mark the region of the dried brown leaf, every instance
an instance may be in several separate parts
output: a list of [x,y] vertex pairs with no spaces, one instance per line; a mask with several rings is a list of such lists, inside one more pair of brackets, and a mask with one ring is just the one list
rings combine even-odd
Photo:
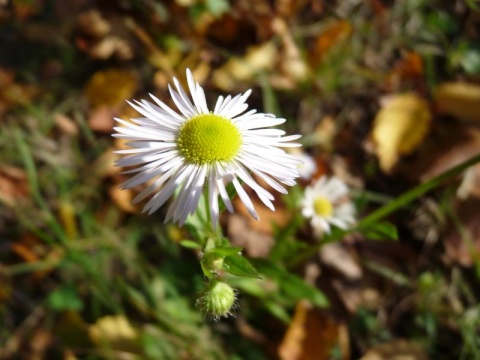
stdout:
[[297,304],[294,317],[278,350],[279,357],[283,360],[326,360],[330,359],[330,354],[333,348],[338,341],[339,333],[339,325],[332,320],[327,314],[311,307],[308,303],[302,301]]
[[334,46],[340,42],[344,41],[352,35],[353,28],[349,21],[343,20],[338,20],[329,25],[324,31],[320,33],[318,37],[316,38],[314,47],[310,55],[310,60],[313,66],[315,67],[319,65],[323,58]]
[[386,82],[388,88],[392,89],[396,89],[400,87],[400,85],[410,84],[419,86],[423,80],[423,63],[422,59],[418,53],[412,51],[407,53],[398,61],[397,61],[394,67],[387,75]]
[[469,127],[464,124],[454,123],[450,123],[440,124],[432,128],[432,133],[427,140],[420,148],[416,155],[400,163],[397,169],[399,173],[403,174],[413,181],[426,181],[442,173],[468,159],[480,153],[480,131],[474,127]]
[[424,347],[417,343],[411,341],[399,339],[395,339],[372,347],[360,360],[428,360],[428,354]]
[[0,115],[17,106],[29,104],[32,100],[40,94],[40,89],[33,85],[16,83],[14,73],[6,70],[0,69]]
[[476,262],[480,261],[480,222],[478,218],[478,210],[480,207],[480,199],[471,199],[456,204],[454,211],[459,222],[458,226],[452,224],[443,237],[444,243],[446,260],[450,263],[459,264],[463,266],[471,266]]
[[233,246],[239,246],[245,249],[245,252],[251,257],[267,257],[274,243],[272,235],[252,229],[245,215],[232,214],[228,218],[228,236]]
[[19,201],[23,201],[28,197],[29,191],[29,187],[27,182],[27,178],[26,174],[24,170],[19,168],[7,166],[2,166],[0,169],[0,201],[12,207],[16,205]]
[[362,269],[358,263],[351,254],[342,244],[337,242],[338,243],[333,243],[327,244],[321,247],[319,254],[322,263],[328,266],[333,268],[343,275],[346,278],[350,280],[358,280],[362,277],[363,273]]
[[114,184],[109,189],[109,194],[111,199],[115,205],[125,212],[130,213],[134,213],[138,212],[138,206],[132,205],[132,201],[134,197],[133,189],[123,189],[118,186],[118,184]]
[[91,111],[87,122],[90,129],[96,132],[108,134],[112,133],[112,130],[115,125],[114,117],[117,115],[117,111],[116,111],[110,107],[106,106],[99,106]]
[[302,81],[306,79],[309,74],[310,69],[304,60],[291,32],[286,21],[279,17],[272,20],[272,29],[278,34],[282,41],[283,49],[282,54],[281,67],[283,72],[294,81]]

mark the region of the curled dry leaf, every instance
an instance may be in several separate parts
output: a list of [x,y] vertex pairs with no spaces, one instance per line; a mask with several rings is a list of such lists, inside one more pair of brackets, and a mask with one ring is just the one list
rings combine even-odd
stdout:
[[82,32],[88,35],[96,38],[100,38],[107,35],[111,31],[111,27],[110,23],[106,20],[98,10],[89,10],[79,15],[78,20],[78,26]]
[[0,203],[6,204],[11,207],[15,206],[17,202],[26,199],[28,195],[29,191],[29,187],[27,181],[27,176],[24,170],[16,167],[4,166],[0,168]]
[[115,205],[119,207],[122,210],[127,213],[134,213],[138,211],[138,209],[136,206],[132,205],[132,201],[134,197],[133,189],[124,189],[120,188],[118,184],[113,184],[109,189],[109,193],[110,197]]
[[434,96],[439,110],[460,119],[474,121],[480,121],[480,86],[466,83],[457,82],[455,83],[446,83],[439,86],[434,92]]
[[216,86],[225,91],[229,91],[235,88],[239,82],[245,82],[253,79],[257,73],[269,70],[273,68],[277,54],[277,49],[271,41],[257,46],[253,46],[248,49],[246,54],[243,58],[233,57],[229,60],[213,74],[213,81]]
[[78,135],[79,130],[77,125],[74,121],[74,120],[64,114],[59,113],[55,113],[54,116],[55,123],[59,130],[64,134],[73,137],[77,135]]
[[389,99],[385,106],[379,111],[374,121],[371,133],[371,137],[375,145],[377,155],[379,159],[381,169],[386,172],[391,172],[394,167],[402,155],[411,154],[425,138],[430,128],[431,120],[431,114],[427,103],[420,97],[413,93],[400,94]]
[[128,60],[132,59],[134,55],[133,50],[130,46],[128,42],[120,37],[111,35],[112,36],[107,36],[94,44],[90,48],[89,53],[93,58],[105,60],[115,56],[123,60]]
[[301,54],[300,50],[294,40],[287,23],[284,19],[278,17],[272,20],[272,29],[278,34],[282,41],[284,51],[282,51],[282,58],[281,63],[282,71],[294,81],[300,81],[305,80],[309,73],[309,69]]

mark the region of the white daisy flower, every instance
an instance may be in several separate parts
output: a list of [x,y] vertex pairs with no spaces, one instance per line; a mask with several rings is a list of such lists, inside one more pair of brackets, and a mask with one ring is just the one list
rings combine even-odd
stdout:
[[343,229],[347,229],[355,223],[355,209],[352,203],[348,199],[348,188],[342,181],[335,177],[323,176],[310,186],[305,189],[304,197],[302,201],[302,215],[307,218],[311,219],[311,224],[316,234],[319,235],[331,232],[331,224]]
[[132,123],[116,118],[122,126],[115,127],[116,133],[112,136],[128,140],[130,149],[115,151],[125,156],[116,162],[117,167],[135,167],[123,173],[137,173],[122,185],[125,189],[149,182],[148,186],[134,198],[133,203],[137,203],[154,193],[143,209],[150,214],[158,209],[179,190],[167,212],[165,222],[172,220],[180,225],[184,224],[188,216],[196,210],[204,187],[208,190],[208,199],[212,224],[216,224],[219,214],[218,196],[220,196],[227,209],[233,213],[233,207],[226,190],[226,184],[231,182],[244,205],[257,221],[258,217],[252,202],[240,181],[252,188],[264,204],[273,211],[273,195],[257,183],[250,174],[254,174],[274,189],[282,193],[288,193],[283,185],[293,186],[298,175],[297,165],[301,162],[280,148],[301,146],[295,142],[301,135],[283,136],[286,132],[271,127],[284,123],[285,119],[251,110],[245,112],[249,106],[245,103],[252,90],[233,97],[219,97],[213,111],[208,110],[204,89],[193,79],[191,71],[187,69],[187,80],[192,101],[175,77],[173,81],[176,89],[169,85],[170,94],[179,112],[173,110],[155,96],[150,95],[155,104],[145,100],[128,103],[144,117],[132,119]]

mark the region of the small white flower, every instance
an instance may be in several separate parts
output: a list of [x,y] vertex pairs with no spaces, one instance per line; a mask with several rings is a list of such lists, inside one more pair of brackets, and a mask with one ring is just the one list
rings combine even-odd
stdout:
[[342,181],[335,177],[323,176],[314,183],[306,188],[302,204],[302,215],[307,218],[311,219],[311,224],[316,234],[330,233],[332,224],[342,229],[346,229],[355,223],[355,209],[352,203],[348,199],[348,188]]
[[132,123],[119,119],[114,119],[124,126],[115,127],[116,132],[113,136],[128,140],[129,149],[116,151],[125,156],[115,164],[122,167],[131,166],[135,167],[123,173],[138,173],[123,184],[123,188],[131,188],[143,183],[150,183],[132,202],[137,203],[154,193],[143,209],[150,214],[159,208],[179,190],[167,212],[165,222],[172,220],[183,226],[187,217],[195,211],[205,186],[208,190],[208,198],[212,222],[215,227],[219,213],[218,195],[222,198],[227,209],[233,213],[233,207],[226,190],[226,183],[232,182],[240,199],[254,218],[259,219],[252,202],[239,180],[253,189],[263,203],[272,210],[274,197],[254,180],[252,173],[279,192],[288,193],[283,185],[293,186],[297,177],[299,160],[285,152],[281,147],[296,147],[301,145],[290,141],[299,139],[300,135],[283,136],[285,132],[271,127],[284,123],[285,119],[278,118],[270,114],[258,113],[254,110],[247,111],[246,101],[251,91],[235,96],[219,97],[212,113],[207,106],[205,94],[202,88],[193,78],[191,71],[187,69],[187,79],[191,100],[176,78],[173,79],[176,89],[169,85],[169,91],[179,113],[173,110],[155,96],[150,95],[155,104],[145,100],[128,103],[144,117],[132,119]]

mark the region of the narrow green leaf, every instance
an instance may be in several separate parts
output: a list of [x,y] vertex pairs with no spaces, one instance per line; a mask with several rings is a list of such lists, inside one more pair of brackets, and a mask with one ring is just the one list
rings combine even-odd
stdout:
[[362,234],[367,238],[373,240],[398,240],[398,232],[396,227],[392,223],[384,221],[380,221],[371,225],[367,228],[361,229]]
[[257,259],[254,263],[260,273],[263,274],[273,280],[275,280],[283,292],[293,300],[297,301],[301,299],[306,299],[310,301],[315,305],[319,307],[327,307],[329,304],[328,300],[324,294],[318,289],[308,284],[302,279],[295,275],[290,273],[283,268],[269,261]]
[[190,240],[186,239],[188,240],[182,240],[179,242],[181,246],[186,247],[184,248],[195,249],[200,249],[202,248],[201,245],[194,241]]

